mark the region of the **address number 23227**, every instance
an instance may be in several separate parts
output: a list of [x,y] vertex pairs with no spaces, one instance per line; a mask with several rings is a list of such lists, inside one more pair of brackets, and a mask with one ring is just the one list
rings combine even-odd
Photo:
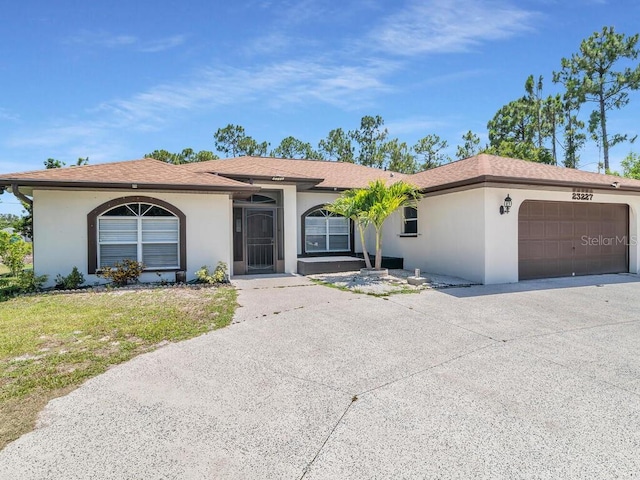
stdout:
[[593,196],[594,196],[592,193],[574,192],[572,194],[572,199],[575,200],[585,201],[589,201],[593,200]]

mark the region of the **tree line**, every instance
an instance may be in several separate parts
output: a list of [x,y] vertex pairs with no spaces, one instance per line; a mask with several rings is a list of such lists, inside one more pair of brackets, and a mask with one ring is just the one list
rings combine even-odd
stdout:
[[[411,173],[435,167],[451,159],[443,152],[449,145],[437,135],[428,135],[419,140],[415,145],[410,146],[396,138],[390,139],[382,116],[362,116],[359,128],[348,130],[337,128],[332,130],[314,146],[310,143],[291,136],[284,138],[275,148],[269,149],[270,143],[266,141],[259,141],[248,135],[243,126],[231,124],[219,129],[213,134],[216,151],[225,157],[253,156],[262,157],[267,156],[294,159],[330,160],[354,163],[377,168],[387,168],[394,171]],[[176,164],[198,162],[220,158],[215,152],[205,150],[196,152],[189,147],[178,153],[173,153],[166,150],[156,150],[144,156]]]
[[[433,168],[456,159],[462,159],[482,152],[572,168],[579,168],[580,154],[588,140],[594,141],[602,153],[603,162],[599,167],[610,173],[610,148],[624,142],[634,143],[636,137],[612,131],[609,120],[612,113],[628,105],[631,92],[640,89],[639,35],[626,36],[610,27],[605,27],[581,42],[577,53],[560,60],[560,69],[552,73],[552,83],[563,91],[547,94],[543,76],[530,75],[525,81],[523,95],[499,108],[487,124],[488,143],[483,146],[477,133],[469,131],[463,135],[452,159],[447,152],[449,143],[436,134],[428,134],[411,146],[397,138],[390,138],[381,115],[362,117],[359,127],[351,130],[336,127],[315,145],[292,136],[286,137],[273,149],[268,141],[260,141],[247,134],[243,126],[231,124],[217,130],[213,136],[216,151],[185,149],[177,153],[157,149],[144,156],[175,164],[198,162],[245,155],[342,161],[407,173],[412,173]],[[631,152],[622,163],[623,175],[638,176],[640,170],[637,155]],[[61,168],[65,163],[51,158],[45,161],[46,168]],[[76,165],[88,164],[88,158],[79,158]],[[584,113],[587,106],[593,107]]]
[[[581,42],[578,52],[560,61],[560,70],[552,72],[553,85],[563,87],[563,91],[546,95],[543,77],[531,75],[525,80],[523,96],[503,105],[487,123],[489,144],[482,146],[479,136],[471,131],[464,133],[452,159],[446,152],[449,143],[436,134],[427,135],[411,146],[397,138],[390,138],[381,116],[363,116],[357,129],[334,128],[316,146],[289,135],[270,151],[270,142],[259,141],[248,135],[242,126],[230,124],[218,130],[213,134],[216,151],[195,151],[188,147],[178,154],[156,149],[145,156],[176,164],[218,159],[219,155],[235,157],[244,155],[343,161],[406,173],[412,173],[433,168],[453,160],[465,158],[482,152],[578,169],[581,151],[589,139],[595,142],[602,153],[604,172],[610,172],[610,149],[623,142],[633,142],[635,138],[622,133],[610,131],[609,120],[611,113],[626,106],[630,102],[629,92],[640,89],[640,65],[637,61],[639,34],[628,36],[615,32],[614,27],[605,27]],[[630,175],[639,168],[635,154],[631,153],[623,163],[623,174]],[[580,111],[588,105],[593,105],[586,122]]]

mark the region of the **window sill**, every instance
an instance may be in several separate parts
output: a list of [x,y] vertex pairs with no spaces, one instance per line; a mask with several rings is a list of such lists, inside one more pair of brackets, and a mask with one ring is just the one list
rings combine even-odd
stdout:
[[413,238],[418,237],[419,234],[417,233],[403,233],[398,235],[400,236],[398,237],[407,238]]
[[[182,271],[184,270],[178,267],[171,267],[163,268],[159,267],[155,267],[153,268],[145,269],[144,268],[143,273],[157,273],[155,272],[164,273],[168,273]],[[105,271],[102,269],[96,269],[96,271],[92,274],[99,275]]]

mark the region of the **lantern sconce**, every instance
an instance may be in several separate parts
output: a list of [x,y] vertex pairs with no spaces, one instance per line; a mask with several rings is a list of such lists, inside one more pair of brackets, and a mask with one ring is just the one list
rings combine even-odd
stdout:
[[512,200],[508,194],[504,201],[504,204],[500,206],[499,210],[501,215],[506,214],[504,213],[508,214],[512,205]]

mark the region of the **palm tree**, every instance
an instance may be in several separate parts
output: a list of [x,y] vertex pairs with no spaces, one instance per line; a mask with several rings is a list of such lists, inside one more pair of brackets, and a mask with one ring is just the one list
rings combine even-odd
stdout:
[[371,270],[371,263],[366,248],[364,237],[364,233],[369,224],[374,226],[376,233],[376,246],[375,269],[379,270],[382,266],[382,227],[387,218],[397,210],[404,207],[417,206],[417,202],[421,195],[416,187],[401,181],[387,186],[383,180],[377,180],[369,183],[368,187],[364,189],[347,190],[326,209],[351,219],[358,224],[365,259],[366,267]]
[[417,207],[417,201],[421,195],[416,187],[401,181],[388,186],[381,180],[377,180],[370,183],[366,191],[369,198],[369,207],[365,215],[369,223],[374,226],[376,233],[376,246],[375,269],[381,269],[382,265],[382,228],[384,223],[389,216],[397,210],[404,207]]
[[366,247],[365,236],[365,231],[369,223],[365,214],[369,207],[367,204],[368,198],[366,190],[362,189],[355,189],[346,191],[331,204],[324,207],[329,211],[350,219],[357,225],[360,237],[365,264],[367,269],[372,269],[371,261]]

